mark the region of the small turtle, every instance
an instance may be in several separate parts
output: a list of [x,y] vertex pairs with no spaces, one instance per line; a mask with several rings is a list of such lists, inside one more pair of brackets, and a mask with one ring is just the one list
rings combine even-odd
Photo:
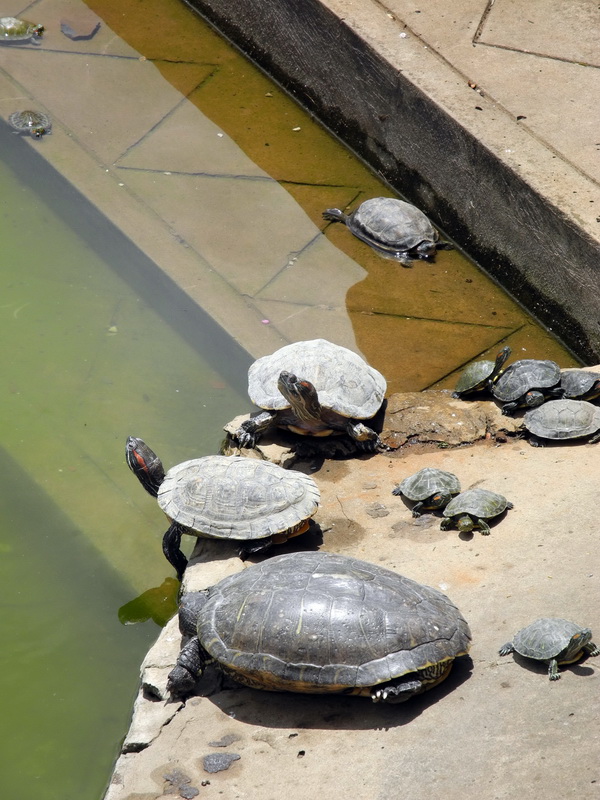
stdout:
[[439,235],[425,214],[413,205],[399,199],[384,197],[379,197],[365,201],[349,215],[336,208],[325,209],[323,216],[326,220],[343,222],[355,236],[370,246],[384,257],[398,261],[405,267],[411,267],[413,259],[434,260],[437,249],[453,249],[451,244],[439,241]]
[[529,408],[541,405],[550,397],[562,397],[562,390],[559,385],[560,379],[560,367],[555,362],[548,360],[524,359],[511,363],[493,385],[492,392],[495,399],[503,403],[502,413],[509,416],[518,408],[523,406]]
[[311,477],[297,471],[284,469],[271,462],[237,456],[208,456],[184,462],[170,469],[166,475],[161,460],[141,439],[129,436],[126,445],[126,458],[128,465],[148,493],[155,497],[171,523],[163,538],[163,552],[181,579],[188,561],[180,549],[181,535],[185,533],[198,537],[239,540],[244,553],[260,552],[306,531],[311,517],[316,513],[320,497],[319,490]]
[[179,617],[183,646],[176,665],[168,677],[168,689],[173,697],[186,697],[193,693],[206,664],[213,659],[221,670],[246,686],[271,691],[353,694],[369,697],[375,702],[398,703],[435,686],[449,674],[454,658],[468,653],[471,636],[469,627],[457,609],[443,593],[377,565],[328,552],[298,552],[270,558],[224,579],[204,592],[194,592],[183,596]]
[[14,128],[16,133],[28,133],[34,138],[40,138],[45,134],[51,134],[52,125],[49,117],[45,114],[41,112],[30,110],[16,111],[9,115],[8,120],[9,124]]
[[488,535],[492,532],[485,520],[498,516],[506,510],[513,508],[513,504],[500,494],[481,488],[473,488],[463,492],[451,500],[445,508],[443,514],[445,518],[441,522],[441,529],[446,530],[455,525],[460,533],[467,533],[478,527],[483,535]]
[[13,17],[2,17],[0,20],[0,41],[5,43],[30,40],[37,41],[42,37],[45,29],[43,25],[34,23]]
[[570,369],[561,371],[560,385],[563,391],[563,398],[589,401],[595,399],[600,396],[600,374],[578,369]]
[[487,360],[482,360],[471,363],[466,368],[461,374],[454,391],[452,397],[458,399],[464,395],[484,390],[484,389],[491,390],[494,383],[502,373],[502,369],[511,352],[510,347],[506,346],[498,353],[494,362]]
[[555,440],[579,438],[589,436],[589,443],[595,443],[600,440],[600,408],[586,401],[566,399],[548,401],[540,407],[528,411],[524,416],[523,425],[532,435],[529,440],[532,446],[544,446],[540,439],[550,439]]
[[318,339],[290,344],[254,362],[249,369],[248,393],[253,403],[265,410],[260,414],[244,422],[235,433],[241,447],[254,447],[259,437],[273,424],[298,434],[321,437],[337,432],[348,434],[360,450],[369,451],[384,448],[376,432],[364,424],[361,420],[370,420],[381,408],[387,386],[384,377],[354,352],[323,339]]
[[548,673],[549,679],[553,681],[560,679],[561,675],[558,671],[558,664],[567,664],[576,662],[585,654],[596,656],[600,655],[600,649],[591,641],[592,631],[567,620],[559,618],[541,618],[519,631],[514,637],[513,641],[507,643],[500,648],[499,655],[504,656],[517,651],[519,655],[543,662],[549,665]]
[[457,477],[452,473],[436,468],[424,468],[414,474],[404,479],[391,493],[397,496],[404,495],[408,500],[417,502],[412,509],[412,517],[419,517],[424,510],[441,510],[449,503],[453,496],[458,494],[461,490],[460,483]]

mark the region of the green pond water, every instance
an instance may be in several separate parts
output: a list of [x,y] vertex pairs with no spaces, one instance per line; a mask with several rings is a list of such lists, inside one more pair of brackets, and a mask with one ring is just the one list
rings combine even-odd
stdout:
[[[137,686],[139,664],[162,624],[173,612],[177,585],[159,544],[167,521],[125,465],[124,446],[127,434],[143,436],[168,464],[218,450],[223,424],[246,406],[245,374],[249,359],[187,302],[154,266],[77,195],[34,152],[3,126],[0,130],[0,237],[2,242],[0,320],[2,346],[0,572],[4,613],[0,616],[3,768],[0,773],[1,798],[34,797],[38,800],[91,800],[100,797],[127,725]],[[230,370],[235,387],[209,361]]]

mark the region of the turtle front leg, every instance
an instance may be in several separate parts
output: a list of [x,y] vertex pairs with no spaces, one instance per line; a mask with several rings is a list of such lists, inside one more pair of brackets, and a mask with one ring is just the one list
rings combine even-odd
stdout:
[[263,412],[243,422],[234,435],[237,439],[241,447],[250,448],[255,447],[257,441],[273,422],[276,414],[268,411]]
[[387,450],[391,449],[383,443],[376,432],[362,423],[358,422],[348,422],[345,429],[347,434],[355,441],[359,449],[365,452],[374,452],[378,450]]
[[165,557],[174,568],[176,572],[178,580],[182,580],[188,561],[186,557],[180,549],[181,537],[185,529],[177,523],[173,522],[163,536],[162,547]]
[[484,520],[480,519],[479,519],[477,523],[477,526],[480,530],[482,535],[490,535],[491,531],[490,527],[489,526]]
[[185,699],[194,693],[197,682],[202,675],[209,659],[206,652],[196,636],[189,641],[181,650],[175,666],[168,675],[167,684],[167,690],[173,699]]
[[593,642],[589,642],[581,649],[588,655],[594,657],[600,655],[600,648]]
[[560,680],[561,676],[558,670],[558,663],[556,659],[552,659],[547,662],[549,666],[548,671],[549,680],[553,681]]

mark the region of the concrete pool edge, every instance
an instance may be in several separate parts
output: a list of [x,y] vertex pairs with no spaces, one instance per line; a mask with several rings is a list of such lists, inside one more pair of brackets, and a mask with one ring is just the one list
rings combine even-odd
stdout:
[[343,0],[303,0],[287,5],[269,0],[248,0],[241,5],[228,0],[186,0],[290,92],[399,191],[428,212],[439,225],[480,262],[486,271],[587,362],[593,363],[600,352],[599,302],[595,292],[600,245],[594,200],[598,195],[597,184],[589,177],[534,136],[497,102],[472,90],[467,77],[417,37],[405,32],[406,25],[374,0],[358,4]]

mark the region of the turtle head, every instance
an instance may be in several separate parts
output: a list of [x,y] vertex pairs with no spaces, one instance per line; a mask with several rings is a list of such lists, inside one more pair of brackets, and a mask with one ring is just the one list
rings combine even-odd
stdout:
[[526,407],[533,408],[539,406],[543,404],[545,400],[545,396],[542,392],[535,390],[531,390],[525,394],[523,402]]
[[44,26],[40,24],[37,24],[32,27],[31,35],[36,37],[41,38],[45,30]]
[[582,628],[572,636],[565,654],[565,659],[576,656],[591,640],[592,636],[592,631],[588,628]]
[[164,479],[165,475],[163,466],[161,461],[158,457],[145,443],[142,439],[135,437],[129,436],[126,443],[126,460],[129,467],[136,476],[146,491],[154,497],[158,495],[158,490]]
[[30,133],[32,137],[36,138],[40,138],[47,132],[46,128],[42,125],[38,125],[30,127]]
[[474,527],[474,522],[468,514],[465,514],[456,521],[456,525],[459,533],[468,533],[472,531]]
[[417,245],[414,249],[414,253],[418,258],[425,259],[433,258],[437,251],[436,242],[429,240],[424,240]]
[[309,381],[300,379],[295,375],[286,371],[281,371],[278,381],[278,388],[281,393],[290,404],[295,414],[299,419],[307,421],[313,420],[320,417],[320,405],[317,391],[313,384]]

